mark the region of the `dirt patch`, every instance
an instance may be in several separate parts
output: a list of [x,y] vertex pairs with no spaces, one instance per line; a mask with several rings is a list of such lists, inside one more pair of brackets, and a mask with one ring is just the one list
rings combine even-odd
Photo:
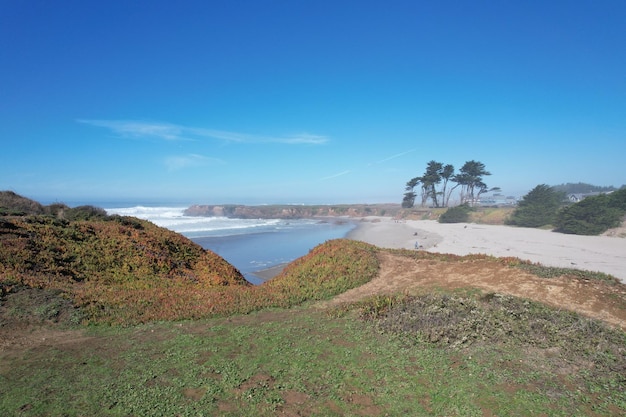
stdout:
[[206,392],[206,388],[187,388],[183,390],[183,395],[187,398],[193,401],[200,401],[204,396]]
[[298,405],[306,403],[309,399],[309,395],[305,393],[294,390],[288,389],[283,391],[282,397],[286,405]]
[[344,398],[345,403],[353,404],[357,406],[357,414],[363,416],[380,416],[382,412],[381,408],[374,404],[373,399],[369,396],[361,394],[354,393]]
[[78,340],[86,340],[81,332],[66,329],[72,320],[75,311],[69,300],[63,298],[60,291],[34,288],[24,288],[17,291],[1,295],[0,300],[0,352],[8,347],[25,348],[35,344],[44,344],[48,343],[69,345]]
[[381,266],[379,276],[365,285],[348,291],[336,297],[330,302],[320,303],[320,306],[331,306],[358,301],[373,295],[388,295],[406,292],[413,294],[420,294],[434,289],[451,290],[466,288],[476,288],[484,291],[512,295],[544,303],[554,307],[577,312],[589,317],[601,320],[613,326],[626,330],[626,284],[609,284],[599,281],[589,280],[568,276],[547,279],[538,277],[522,270],[506,266],[496,260],[488,259],[467,260],[456,262],[433,260],[417,260],[384,252],[379,254]]
[[264,374],[257,374],[242,383],[239,387],[234,390],[238,395],[243,395],[248,391],[258,387],[265,388],[269,388],[273,387],[274,383],[274,379],[272,376]]
[[616,228],[610,229],[603,233],[602,232],[602,236],[605,236],[622,238],[626,237],[626,221],[624,221],[621,226]]

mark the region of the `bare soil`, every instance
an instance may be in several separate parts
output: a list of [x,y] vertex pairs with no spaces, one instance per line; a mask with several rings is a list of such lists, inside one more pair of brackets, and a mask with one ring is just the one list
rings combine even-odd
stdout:
[[613,326],[626,330],[626,284],[609,284],[601,281],[583,279],[571,276],[564,276],[557,278],[541,278],[519,269],[509,267],[488,259],[453,262],[434,260],[416,260],[382,251],[380,255],[381,268],[379,276],[363,286],[348,291],[325,303],[320,303],[320,306],[331,306],[358,301],[373,295],[389,295],[407,292],[411,294],[417,294],[435,290],[450,290],[474,288],[493,293],[506,294],[538,301],[557,308],[577,312],[589,317],[601,320]]

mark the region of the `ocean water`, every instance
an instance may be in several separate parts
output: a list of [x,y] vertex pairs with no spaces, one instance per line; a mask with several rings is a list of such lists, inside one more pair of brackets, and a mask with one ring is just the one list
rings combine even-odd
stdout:
[[138,206],[105,208],[108,214],[116,214],[141,218],[184,235],[203,247],[216,253],[240,270],[246,279],[256,285],[263,281],[253,273],[261,270],[287,263],[307,254],[312,248],[328,240],[345,237],[355,226],[354,222],[346,221],[307,219],[290,220],[272,219],[234,219],[223,217],[206,217],[186,216],[182,213],[188,207]]

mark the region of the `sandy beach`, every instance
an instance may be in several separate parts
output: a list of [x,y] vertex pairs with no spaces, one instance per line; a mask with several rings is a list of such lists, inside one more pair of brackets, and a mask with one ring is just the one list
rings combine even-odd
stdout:
[[432,252],[463,255],[480,253],[500,257],[515,257],[549,266],[572,268],[607,273],[626,283],[626,238],[603,236],[589,236],[569,235],[538,229],[463,223],[443,224],[430,220],[396,220],[384,217],[368,217],[359,222],[356,228],[348,234],[347,238],[367,242],[383,248],[395,248],[414,249],[417,241],[420,249]]

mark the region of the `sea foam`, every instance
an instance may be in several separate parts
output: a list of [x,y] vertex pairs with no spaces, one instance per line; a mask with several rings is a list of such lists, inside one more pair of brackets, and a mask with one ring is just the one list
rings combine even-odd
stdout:
[[250,219],[240,219],[224,217],[210,217],[184,216],[185,207],[158,207],[134,206],[123,208],[112,208],[106,209],[107,213],[125,216],[131,216],[147,220],[157,225],[177,232],[191,238],[212,237],[220,237],[252,233],[270,232],[287,229],[294,229],[316,223],[312,220]]

